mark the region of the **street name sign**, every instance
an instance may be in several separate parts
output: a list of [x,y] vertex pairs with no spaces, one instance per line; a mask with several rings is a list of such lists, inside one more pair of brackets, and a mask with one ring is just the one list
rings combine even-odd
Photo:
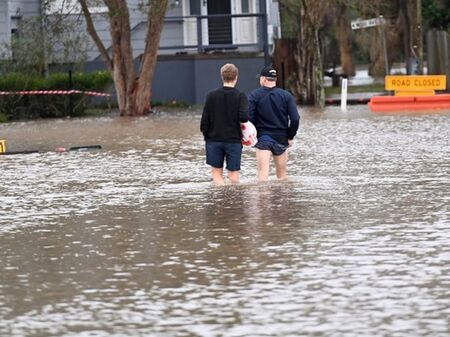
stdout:
[[378,26],[384,23],[384,21],[381,17],[377,17],[379,18],[375,18],[366,20],[357,20],[351,21],[351,26],[352,30],[356,30],[359,29],[373,27]]

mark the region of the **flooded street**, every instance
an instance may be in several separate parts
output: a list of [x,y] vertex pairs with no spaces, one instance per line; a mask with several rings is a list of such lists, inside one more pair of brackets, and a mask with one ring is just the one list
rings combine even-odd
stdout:
[[[256,183],[255,151],[244,147],[241,184],[219,187],[210,185],[210,169],[204,162],[204,142],[199,130],[199,112],[163,113],[135,119],[108,117],[0,124],[0,139],[6,139],[8,150],[51,150],[35,154],[0,156],[0,337],[78,336],[237,337],[282,336],[409,337],[418,336],[449,337],[450,330],[450,112],[423,114],[375,115],[364,106],[351,106],[346,114],[331,106],[324,111],[303,111],[299,135],[290,153],[289,182],[277,182],[272,175],[269,183]],[[53,148],[100,144],[102,150],[55,153]]]

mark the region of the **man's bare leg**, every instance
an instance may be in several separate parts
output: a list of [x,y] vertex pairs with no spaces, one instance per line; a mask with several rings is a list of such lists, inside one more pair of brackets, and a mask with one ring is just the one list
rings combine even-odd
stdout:
[[269,173],[270,165],[271,151],[267,150],[263,150],[257,149],[256,150],[257,167],[258,173],[258,180],[261,181],[267,181],[269,177]]
[[287,169],[288,153],[286,150],[284,153],[278,156],[274,156],[274,160],[276,171],[277,178],[280,180],[286,180],[287,178]]
[[228,177],[231,183],[239,183],[240,177],[240,172],[238,171],[229,171],[228,173]]
[[211,170],[213,182],[217,185],[224,185],[223,170],[223,168],[214,168],[214,166]]

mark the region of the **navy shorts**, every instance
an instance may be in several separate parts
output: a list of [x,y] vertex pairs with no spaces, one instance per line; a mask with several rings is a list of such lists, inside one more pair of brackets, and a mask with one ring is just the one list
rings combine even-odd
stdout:
[[263,135],[257,139],[259,140],[255,146],[255,147],[261,150],[267,150],[271,151],[273,155],[277,156],[281,155],[287,150],[288,146],[279,143],[271,137],[268,135]]
[[206,163],[211,166],[215,168],[223,168],[224,160],[226,160],[226,169],[229,171],[239,171],[240,169],[242,150],[242,144],[240,143],[221,142],[211,141],[207,141],[205,146],[206,150]]

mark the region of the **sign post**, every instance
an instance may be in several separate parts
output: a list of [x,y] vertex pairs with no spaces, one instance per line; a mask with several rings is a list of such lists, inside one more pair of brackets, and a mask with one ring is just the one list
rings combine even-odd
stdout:
[[348,83],[348,79],[346,78],[342,78],[342,81],[341,86],[342,84],[341,91],[341,110],[342,112],[346,112],[347,110],[347,97]]

